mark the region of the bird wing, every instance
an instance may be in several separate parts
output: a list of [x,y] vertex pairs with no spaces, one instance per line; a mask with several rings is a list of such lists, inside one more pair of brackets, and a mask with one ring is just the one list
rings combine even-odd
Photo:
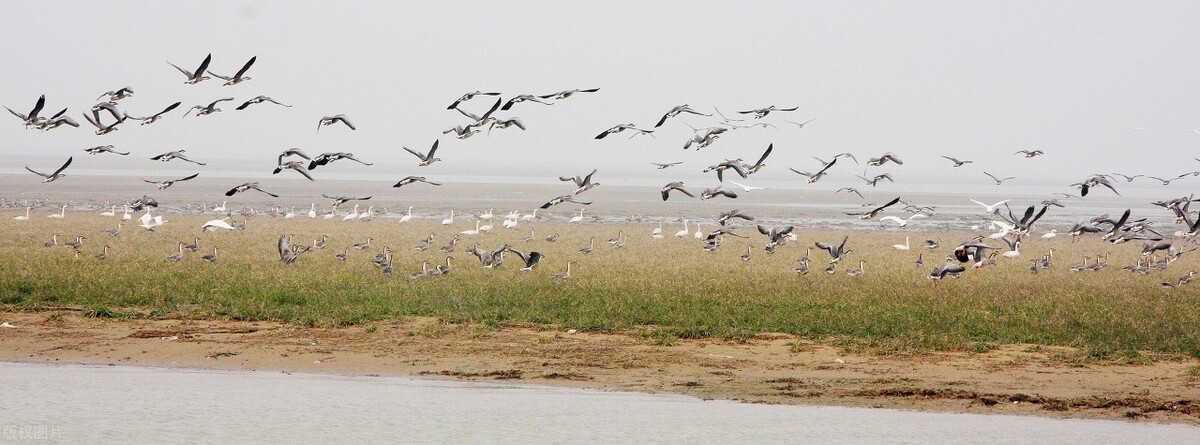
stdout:
[[902,225],[905,224],[905,221],[895,216],[889,216],[891,215],[880,218],[880,221],[892,221]]
[[408,148],[402,146],[402,149],[412,154],[422,161],[424,161],[427,159],[425,155]]
[[167,62],[167,63],[174,67],[190,79],[191,78],[193,77],[193,73],[182,68],[168,61]]
[[343,115],[338,115],[340,116],[334,119],[339,120],[342,122],[352,130],[356,130],[356,127]]
[[301,168],[295,168],[291,170],[293,170],[299,173],[311,181],[315,181],[315,180],[308,172]]
[[51,176],[50,175],[36,171],[26,166],[26,170],[43,177],[45,178],[49,178]]
[[773,150],[773,143],[768,145],[768,147],[754,166],[757,167],[762,165],[766,158],[770,155]]
[[250,67],[254,64],[256,60],[256,55],[247,61],[245,64],[234,76],[236,78],[241,78],[245,72],[247,72]]
[[57,176],[68,167],[72,163],[73,159],[73,157],[69,157],[67,161],[51,175],[49,176]]
[[195,178],[198,177],[199,173],[195,173],[195,174],[182,178],[176,180],[173,182],[177,182],[190,180]]
[[206,57],[202,62],[195,72],[193,77],[198,77],[202,76],[207,69],[211,61],[211,53],[206,56]]

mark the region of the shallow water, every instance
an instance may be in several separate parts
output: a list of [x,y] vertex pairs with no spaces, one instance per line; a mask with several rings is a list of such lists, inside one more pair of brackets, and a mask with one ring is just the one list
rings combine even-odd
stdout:
[[997,415],[924,413],[881,409],[764,405],[702,400],[685,396],[655,395],[536,386],[405,378],[195,370],[191,369],[0,363],[0,442],[81,443],[675,443],[1105,443],[1200,443],[1200,427]]

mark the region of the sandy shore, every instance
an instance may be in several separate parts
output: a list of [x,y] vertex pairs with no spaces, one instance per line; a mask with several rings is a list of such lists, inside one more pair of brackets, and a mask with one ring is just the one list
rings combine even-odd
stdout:
[[414,375],[476,380],[511,380],[531,383],[656,393],[678,393],[713,399],[728,399],[760,403],[861,406],[951,412],[1027,414],[1085,418],[1124,418],[1200,425],[1200,377],[1188,373],[1200,360],[1169,358],[1146,364],[1081,363],[1065,359],[1073,349],[1010,344],[984,353],[934,353],[911,356],[855,355],[831,344],[798,339],[788,335],[761,335],[743,344],[716,340],[671,340],[667,346],[638,333],[580,333],[536,326],[495,329],[483,326],[448,325],[429,319],[332,329],[308,328],[260,322],[178,320],[120,320],[85,318],[72,311],[30,313],[0,313],[0,319],[15,327],[0,329],[0,361],[196,367],[220,369],[294,371],[362,375]]

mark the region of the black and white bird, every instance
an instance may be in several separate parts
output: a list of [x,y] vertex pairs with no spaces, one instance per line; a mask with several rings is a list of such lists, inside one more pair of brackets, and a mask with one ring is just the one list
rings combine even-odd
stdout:
[[105,125],[95,119],[87,112],[83,113],[85,120],[96,128],[95,135],[104,135],[117,130],[117,126],[125,121],[127,119],[124,115],[118,120],[111,124]]
[[562,195],[552,199],[538,208],[543,209],[547,209],[552,206],[560,204],[565,202],[569,202],[584,205],[589,205],[593,202],[587,202],[577,201],[573,199],[573,195]]
[[324,194],[322,196],[333,201],[332,206],[338,206],[347,202],[352,201],[361,201],[370,200],[373,196],[361,197],[337,196],[331,196]]
[[148,125],[157,122],[162,116],[178,107],[182,102],[175,102],[159,112],[147,117],[138,117],[132,116],[125,112],[125,117],[131,119],[141,121],[141,125]]
[[723,213],[719,215],[718,220],[719,225],[724,226],[728,223],[734,218],[741,219],[747,221],[754,221],[756,218],[748,214],[742,212],[738,209],[734,209]]
[[85,152],[92,155],[97,155],[105,153],[110,153],[119,155],[126,156],[130,154],[129,152],[120,152],[115,150],[113,145],[103,145],[84,149]]
[[701,192],[700,197],[703,200],[711,199],[719,196],[723,196],[732,199],[738,198],[738,195],[734,192],[727,190],[720,186],[714,188],[706,188]]
[[285,107],[293,107],[290,105],[284,104],[268,96],[260,95],[246,101],[237,107],[236,110],[243,110],[252,105],[268,102]]
[[435,140],[431,147],[427,153],[421,153],[411,149],[402,146],[403,149],[417,157],[420,161],[418,166],[428,166],[442,159],[434,156],[439,146],[440,140]]
[[708,114],[702,113],[693,109],[687,104],[684,104],[674,107],[661,117],[654,127],[656,128],[660,127],[665,123],[667,119],[675,117],[683,113],[688,113],[703,116],[712,116],[712,114]]
[[637,128],[635,124],[631,123],[626,124],[619,124],[608,129],[594,137],[595,140],[603,139],[612,134],[620,133],[627,130],[636,132],[633,136],[645,134],[646,135],[652,135],[655,130],[648,130]]
[[194,161],[183,154],[187,151],[185,150],[179,150],[175,151],[172,151],[157,155],[149,159],[163,162],[167,162],[176,159],[200,165],[206,165],[205,163]]
[[881,206],[877,207],[865,212],[861,212],[847,213],[847,215],[858,216],[863,220],[870,219],[875,217],[884,210],[900,201],[900,197],[898,197]]
[[108,97],[108,102],[114,104],[118,101],[122,99],[130,97],[134,95],[134,90],[130,87],[126,86],[114,91],[108,91],[100,95],[97,99]]
[[808,177],[808,183],[814,183],[816,182],[826,175],[828,170],[838,161],[836,157],[831,161],[823,166],[825,167],[814,173],[810,173],[797,170],[793,168],[788,169],[792,171],[797,174]]
[[599,88],[593,88],[589,89],[577,89],[565,90],[555,93],[544,95],[538,96],[542,99],[548,99],[561,100],[566,99],[578,93],[591,93],[599,91]]
[[211,53],[206,56],[195,72],[188,71],[168,61],[167,63],[179,70],[186,77],[185,84],[194,84],[210,79],[209,77],[204,75],[211,61]]
[[732,170],[742,178],[747,178],[749,174],[740,158],[733,160],[727,160],[722,162],[705,168],[702,172],[706,173],[715,171],[717,175],[719,182],[723,182],[723,172],[727,170]]
[[1021,150],[1014,153],[1015,154],[1019,154],[1023,155],[1027,158],[1032,158],[1044,154],[1043,150]]
[[348,159],[364,165],[370,166],[374,163],[368,163],[355,158],[352,153],[340,152],[331,152],[327,153],[323,153],[311,159],[311,161],[308,166],[308,170],[313,170],[319,166],[323,166],[342,159]]
[[26,127],[33,127],[41,122],[38,115],[44,107],[46,101],[45,99],[45,95],[41,95],[35,103],[35,105],[31,111],[27,114],[19,113],[6,106],[5,108],[13,115],[21,119]]
[[356,130],[356,128],[349,120],[345,114],[339,114],[331,116],[324,116],[319,121],[317,129],[318,133],[322,126],[328,126],[336,124],[340,122],[352,130]]
[[572,177],[564,176],[560,176],[559,180],[564,182],[569,181],[574,183],[577,188],[573,193],[574,195],[578,195],[601,184],[597,182],[592,182],[592,177],[598,171],[595,169],[585,176],[578,176]]
[[890,161],[902,166],[903,162],[897,156],[890,152],[888,152],[877,158],[870,158],[867,162],[867,166],[881,166],[885,164]]
[[857,175],[855,176],[865,181],[867,185],[874,187],[882,180],[886,179],[890,182],[895,182],[889,173],[883,173],[869,179],[862,176]]
[[545,105],[551,105],[552,103],[540,100],[537,96],[529,94],[522,94],[510,98],[501,108],[502,111],[509,111],[514,104],[527,101],[539,103]]
[[282,166],[284,157],[297,156],[306,160],[312,160],[302,149],[293,147],[281,152],[277,159],[277,164]]
[[197,105],[186,111],[183,117],[185,118],[194,110],[199,110],[194,114],[198,116],[213,114],[222,110],[216,106],[221,102],[235,100],[231,97],[216,100],[206,105]]
[[208,73],[216,77],[226,81],[223,85],[228,86],[232,86],[252,78],[244,75],[256,61],[256,56],[254,56],[245,63],[242,68],[238,70],[234,76],[223,76],[211,71]]
[[953,167],[960,167],[964,165],[969,163],[973,163],[975,161],[967,160],[960,160],[954,157],[948,156],[943,155],[942,158],[949,160],[954,164]]
[[512,127],[516,127],[522,130],[526,130],[526,128],[520,119],[515,117],[508,119],[493,119],[488,128],[488,135],[494,129],[506,129]]
[[306,170],[306,165],[301,161],[288,161],[290,162],[281,163],[273,170],[272,174],[277,174],[286,169],[295,171],[311,181],[316,181]]
[[250,190],[256,190],[268,195],[272,197],[278,198],[280,196],[266,191],[260,188],[258,182],[249,182],[237,186],[231,189],[225,193],[225,196],[232,196],[237,193],[244,192]]
[[439,186],[443,184],[429,181],[423,176],[407,176],[396,183],[391,187],[400,187],[417,182],[421,182],[429,184],[435,186]]
[[507,245],[503,248],[508,252],[510,252],[518,256],[524,262],[524,266],[518,270],[522,271],[531,271],[536,268],[543,257],[541,253],[534,251],[527,253],[513,249]]
[[686,195],[690,197],[695,197],[695,195],[683,188],[684,184],[682,181],[676,181],[667,184],[660,190],[662,199],[663,201],[667,201],[669,197],[671,191],[677,191]]
[[477,91],[470,92],[466,93],[461,96],[450,105],[446,108],[447,110],[456,109],[460,103],[468,101],[474,98],[474,97],[482,95],[487,96],[498,96],[502,93],[496,92],[482,92],[477,90]]
[[153,181],[142,178],[145,183],[155,184],[158,189],[161,190],[168,188],[176,183],[193,179],[197,177],[200,173],[196,173],[189,176],[177,179],[172,180],[160,181]]
[[51,174],[47,174],[36,171],[26,166],[25,169],[44,178],[42,182],[47,183],[52,182],[66,175],[62,172],[73,162],[73,157],[69,157],[67,161],[60,167]]
[[862,194],[856,189],[852,187],[842,187],[835,191],[835,194],[840,192],[845,191],[848,193],[853,193],[859,196],[861,197],[859,198],[864,198]]
[[772,104],[771,106],[764,108],[742,111],[738,111],[739,114],[752,114],[755,119],[760,119],[775,111],[782,112],[790,112],[798,110],[798,106],[790,108],[779,108]]
[[833,264],[840,262],[844,257],[853,250],[845,248],[848,240],[848,236],[846,236],[841,243],[836,246],[830,243],[820,242],[816,242],[814,245],[818,248],[827,251],[831,258],[830,263]]

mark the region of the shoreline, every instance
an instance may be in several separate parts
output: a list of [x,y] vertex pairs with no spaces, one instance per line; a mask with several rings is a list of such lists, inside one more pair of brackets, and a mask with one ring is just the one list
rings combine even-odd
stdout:
[[0,319],[16,327],[0,329],[0,362],[123,365],[182,368],[495,381],[658,394],[674,394],[751,403],[865,407],[936,412],[1008,414],[1090,419],[1115,419],[1200,425],[1200,360],[1170,355],[1138,365],[1082,360],[1073,348],[1006,344],[984,352],[931,352],[914,355],[877,355],[848,351],[831,340],[815,341],[785,334],[759,334],[742,343],[717,339],[667,339],[643,332],[600,333],[575,331],[537,325],[495,328],[483,325],[455,325],[428,318],[408,318],[363,326],[314,328],[274,323],[215,320],[140,319],[130,320],[86,318],[69,312],[0,312]]

